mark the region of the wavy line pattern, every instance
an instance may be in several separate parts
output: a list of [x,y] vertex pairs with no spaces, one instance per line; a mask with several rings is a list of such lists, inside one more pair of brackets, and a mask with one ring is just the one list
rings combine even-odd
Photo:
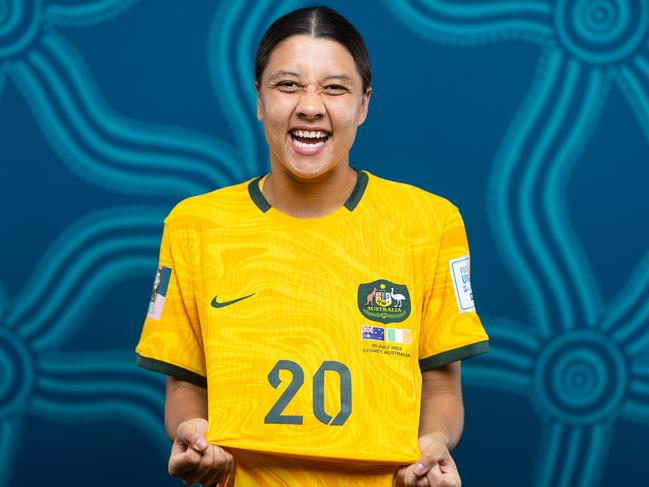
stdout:
[[109,20],[121,14],[136,4],[138,0],[86,0],[80,3],[76,2],[48,0],[45,12],[48,21],[53,25],[64,27],[85,27],[104,22]]
[[480,362],[469,362],[463,366],[463,383],[481,387],[495,387],[499,390],[529,396],[532,389],[531,375],[533,364],[532,358],[538,351],[541,345],[539,340],[527,330],[525,325],[505,319],[482,317],[482,321],[489,334],[492,345],[490,353],[480,358]]
[[32,108],[48,140],[71,169],[81,176],[103,186],[122,191],[150,194],[169,194],[179,196],[187,196],[235,181],[240,176],[237,165],[233,163],[231,152],[227,146],[202,136],[129,123],[107,111],[92,89],[92,84],[84,73],[78,57],[60,36],[51,34],[43,39],[42,46],[30,53],[25,62],[19,62],[12,66],[11,74]]
[[40,371],[30,409],[37,416],[49,418],[55,417],[58,422],[123,422],[140,430],[145,436],[150,437],[154,445],[163,456],[168,455],[169,441],[159,424],[164,400],[164,377],[148,373],[135,365],[132,354],[121,352],[105,353],[80,354],[60,353],[48,355],[39,360],[38,367]]
[[505,39],[520,39],[543,45],[550,43],[553,38],[553,32],[546,22],[551,18],[552,10],[549,2],[535,1],[457,3],[435,0],[406,0],[397,2],[383,0],[385,7],[413,31],[425,39],[435,42],[462,45],[482,44]]
[[612,333],[612,337],[631,355],[637,355],[643,351],[649,351],[649,331],[647,327],[649,320],[649,253],[647,253],[634,272],[629,278],[626,285],[612,305],[610,313],[602,324],[602,328]]
[[649,409],[646,404],[649,404],[649,363],[645,361],[644,363],[635,363],[632,367],[632,377],[629,386],[629,392],[622,407],[621,414],[629,420],[649,426]]
[[540,77],[542,90],[533,89],[528,98],[531,102],[521,111],[502,145],[491,176],[489,214],[494,234],[501,234],[505,237],[501,249],[504,260],[529,294],[533,316],[538,318],[538,326],[544,336],[549,337],[557,325],[570,329],[579,323],[594,324],[601,313],[601,300],[590,265],[567,219],[562,191],[572,163],[577,159],[597,120],[607,88],[600,70],[585,71],[577,61],[566,61],[559,51],[553,50],[547,54],[547,77]]
[[649,139],[649,55],[637,55],[632,62],[618,68],[616,80],[626,98],[629,102],[629,105],[635,114],[641,128],[646,137]]
[[4,15],[0,20],[0,60],[17,55],[28,48],[37,37],[42,27],[43,19],[43,11],[42,0],[33,0],[30,2],[24,2],[20,0],[4,0],[1,5],[4,7]]
[[547,428],[539,445],[539,455],[540,461],[537,465],[534,477],[533,485],[544,487],[586,487],[598,484],[605,462],[606,453],[610,445],[611,433],[610,427],[604,425],[591,428],[569,427],[554,423]]
[[36,268],[28,286],[29,292],[20,295],[5,320],[9,328],[21,324],[17,332],[32,344],[35,350],[56,347],[80,325],[87,314],[106,291],[118,282],[136,275],[149,274],[155,266],[155,257],[160,240],[160,224],[165,214],[158,209],[124,208],[90,214],[67,231],[50,248]]

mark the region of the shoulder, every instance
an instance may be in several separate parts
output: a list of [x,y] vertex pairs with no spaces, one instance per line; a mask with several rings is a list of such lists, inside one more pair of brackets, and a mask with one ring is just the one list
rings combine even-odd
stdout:
[[423,189],[415,185],[394,181],[370,174],[369,183],[372,205],[380,207],[384,215],[389,215],[403,222],[408,222],[414,225],[432,227],[436,230],[441,230],[445,223],[459,213],[457,206],[446,198]]
[[210,192],[186,198],[175,205],[164,221],[166,227],[173,230],[188,229],[202,229],[225,226],[235,221],[242,221],[252,209],[248,190],[249,180],[244,182],[214,190]]

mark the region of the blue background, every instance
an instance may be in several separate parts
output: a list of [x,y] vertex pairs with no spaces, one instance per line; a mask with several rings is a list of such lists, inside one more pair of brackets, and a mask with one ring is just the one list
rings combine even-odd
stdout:
[[[455,455],[465,485],[637,485],[645,482],[641,454],[649,427],[649,242],[647,183],[649,179],[649,21],[647,0],[469,1],[422,0],[349,2],[324,1],[348,17],[365,37],[373,62],[374,90],[368,119],[360,130],[352,152],[351,163],[383,177],[415,184],[452,200],[462,211],[471,247],[473,287],[478,311],[491,338],[492,352],[464,363],[466,429]],[[254,111],[252,64],[256,45],[265,28],[280,14],[305,3],[294,1],[0,0],[0,485],[179,485],[165,473],[169,446],[162,430],[163,377],[135,368],[133,351],[150,296],[163,217],[183,197],[245,180],[266,170],[266,148]]]

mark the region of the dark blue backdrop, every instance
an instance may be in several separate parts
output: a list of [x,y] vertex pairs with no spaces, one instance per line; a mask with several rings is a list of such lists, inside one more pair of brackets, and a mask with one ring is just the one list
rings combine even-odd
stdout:
[[[369,116],[353,148],[352,164],[388,178],[415,184],[453,200],[464,216],[472,252],[472,278],[477,307],[492,341],[492,352],[464,363],[466,430],[455,456],[466,485],[553,486],[638,485],[645,481],[641,441],[649,432],[649,241],[647,183],[649,179],[649,6],[647,0],[393,1],[321,2],[341,10],[364,34],[373,60],[374,90]],[[181,198],[247,179],[266,170],[266,150],[254,112],[252,61],[258,38],[272,20],[301,1],[0,0],[0,485],[178,485],[165,474],[169,446],[162,430],[163,378],[135,368],[133,352],[150,294],[163,216]]]

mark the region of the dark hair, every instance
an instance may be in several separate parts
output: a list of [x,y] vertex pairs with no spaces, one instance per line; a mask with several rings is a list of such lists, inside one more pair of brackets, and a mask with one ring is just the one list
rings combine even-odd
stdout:
[[271,53],[276,46],[287,38],[296,35],[310,35],[316,38],[326,38],[338,42],[347,49],[354,59],[358,71],[363,81],[363,93],[371,84],[371,70],[368,50],[360,34],[350,22],[336,11],[324,6],[316,6],[297,9],[288,13],[276,20],[267,30],[260,41],[255,60],[255,76],[258,83],[260,83],[262,74],[266,67]]

